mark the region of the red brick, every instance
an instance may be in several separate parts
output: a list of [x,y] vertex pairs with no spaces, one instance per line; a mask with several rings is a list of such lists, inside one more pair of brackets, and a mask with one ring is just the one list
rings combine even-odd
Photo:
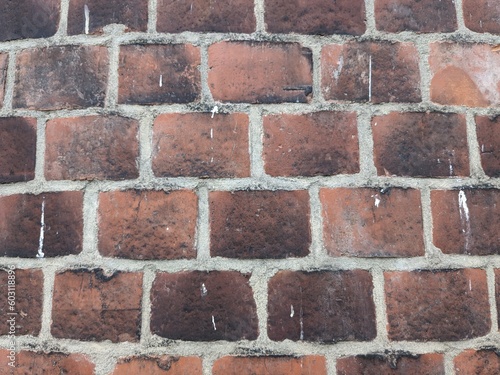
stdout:
[[177,357],[164,355],[157,357],[129,357],[120,359],[113,372],[112,375],[132,375],[136,374],[159,375],[202,375],[202,363],[200,358],[196,357]]
[[378,30],[389,32],[397,32],[412,31],[421,33],[440,32],[451,32],[457,30],[457,21],[454,0],[423,0],[419,1],[409,0],[375,0],[375,11],[376,25]]
[[3,349],[0,352],[0,371],[7,371],[1,373],[7,375],[23,375],[32,374],[55,375],[67,374],[76,375],[95,375],[95,365],[85,356],[81,354],[69,354],[54,352],[45,353],[41,352],[19,351],[15,357],[15,369],[12,373],[9,369],[13,369],[9,365],[9,360],[10,351]]
[[[42,251],[46,257],[54,257],[80,253],[82,249],[83,225],[83,193],[79,191],[44,193],[39,195],[21,194],[0,197],[0,256],[28,258],[36,258],[40,244],[42,243]],[[42,230],[42,216],[44,225]],[[43,232],[43,241],[41,237],[41,232]]]
[[225,191],[221,192],[211,192],[209,198],[210,203],[211,241],[211,255],[233,258],[274,258],[299,257],[308,255],[311,238],[309,223],[309,199],[307,191],[242,191],[230,192]]
[[500,54],[491,50],[494,46],[483,44],[462,44],[447,42],[437,42],[431,44],[429,60],[432,76],[430,91],[432,101],[443,105],[462,105],[475,107],[500,106],[500,71],[491,67],[500,65]]
[[420,177],[446,177],[469,176],[469,163],[465,116],[461,114],[429,113],[398,113],[394,112],[387,115],[375,116],[372,120],[372,130],[374,142],[374,160],[378,175],[390,175]]
[[359,158],[356,114],[351,112],[333,112],[326,111],[300,115],[291,115],[285,114],[264,116],[264,159],[266,173],[275,176],[304,176],[350,174],[359,172]]
[[267,31],[273,33],[285,33],[314,34],[326,35],[331,34],[343,34],[360,35],[364,33],[366,29],[365,20],[365,8],[363,0],[339,0],[335,1],[321,0],[311,0],[306,2],[298,0],[265,0],[265,21],[267,25]]
[[484,172],[491,177],[500,177],[500,115],[494,118],[490,118],[486,116],[476,116],[475,120],[476,122],[476,126],[477,136],[479,144],[481,156],[481,162]]
[[455,341],[469,339],[486,335],[490,330],[491,324],[489,308],[486,274],[484,270],[475,269],[416,271],[409,272],[401,271],[385,272],[385,285],[389,340],[421,341]]
[[88,29],[88,34],[97,34],[103,32],[103,27],[110,24],[122,24],[126,26],[128,31],[146,31],[148,19],[148,0],[142,0],[136,1],[130,0],[70,0],[69,4],[68,19],[68,35],[82,34],[86,33],[85,26],[85,7],[87,7],[89,16]]
[[209,178],[250,177],[250,164],[248,140],[248,115],[241,113],[212,115],[208,113],[190,113],[186,114],[174,113],[160,115],[155,121],[153,128],[153,170],[156,176],[163,177],[179,177],[183,176]]
[[14,117],[0,118],[0,183],[8,183],[33,180],[35,172],[36,144],[36,119],[32,118]]
[[87,117],[60,118],[48,121],[46,128],[45,177],[50,180],[81,180],[104,179],[119,180],[136,178],[139,176],[138,167],[139,147],[138,142],[138,130],[139,126],[136,120],[115,116],[85,116]]
[[257,103],[308,102],[312,95],[312,53],[309,49],[301,47],[298,43],[275,43],[242,41],[244,42],[222,42],[211,45],[208,50],[209,56],[209,66],[208,83],[215,100],[222,101]]
[[468,28],[473,31],[481,33],[485,33],[500,34],[500,25],[499,21],[500,17],[500,3],[494,0],[463,0],[463,14],[465,25]]
[[[14,269],[10,268],[0,271],[0,287],[4,294],[4,298],[0,299],[0,314],[4,317],[4,321],[0,328],[0,335],[8,335],[11,327],[11,321],[15,326],[15,330],[11,331],[17,335],[30,335],[35,336],[39,334],[41,327],[41,321],[43,302],[43,274],[41,270],[30,270]],[[11,301],[6,297],[12,297]],[[9,304],[12,300],[13,305]]]
[[107,48],[100,46],[55,46],[46,48],[28,49],[20,52],[17,57],[15,88],[13,103],[14,108],[25,108],[39,110],[47,110],[68,109],[103,106],[107,88],[108,60]]
[[324,236],[325,247],[331,256],[391,257],[400,257],[423,256],[425,253],[423,237],[423,227],[420,194],[419,190],[394,188],[388,189],[352,188],[339,188],[335,189],[322,189],[319,194],[323,208]]
[[199,99],[201,90],[200,75],[198,68],[200,64],[200,53],[199,48],[188,44],[170,44],[166,45],[128,45],[120,47],[119,66],[119,79],[118,102],[125,104],[152,104],[175,103],[189,103]]
[[131,190],[127,191],[115,191],[101,193],[99,201],[99,251],[103,256],[136,259],[171,259],[192,258],[196,257],[195,240],[195,234],[197,218],[197,197],[195,193],[190,191],[175,191],[171,192],[159,191],[146,191]]
[[381,103],[386,102],[417,102],[421,101],[420,85],[419,60],[417,51],[414,45],[410,43],[370,42],[350,42],[341,45],[335,44],[323,47],[321,56],[322,66],[322,89],[325,99],[332,100]]
[[281,341],[288,339],[295,341],[300,340],[322,342],[353,341],[365,341],[374,339],[376,335],[375,310],[373,299],[373,288],[371,274],[366,270],[304,272],[280,271],[269,281],[268,318],[268,333],[270,340]]
[[454,370],[457,375],[482,374],[487,375],[494,375],[500,373],[500,357],[498,351],[495,350],[485,349],[478,350],[470,349],[462,352],[454,359]]
[[[496,305],[497,311],[500,311],[500,269],[495,269],[495,289]],[[497,316],[497,317],[499,325],[500,325],[500,315]]]
[[326,375],[326,362],[325,357],[313,355],[299,357],[287,357],[283,356],[267,357],[239,357],[227,356],[219,359],[213,364],[212,375],[252,375],[256,374],[263,375],[275,375],[279,374],[296,375]]
[[500,190],[490,189],[465,189],[448,191],[436,190],[431,192],[431,198],[433,222],[433,243],[447,254],[488,255],[500,254],[500,238],[497,233],[500,225]]
[[246,340],[255,340],[258,335],[258,320],[256,312],[256,307],[249,281],[249,275],[231,271],[213,271],[209,272],[195,271],[176,273],[159,273],[153,284],[151,294],[151,329],[154,334],[174,340],[205,341],[225,340],[229,341]]
[[54,337],[88,341],[100,341],[109,340],[113,342],[138,341],[140,336],[141,320],[142,274],[118,272],[108,275],[102,269],[90,270],[81,269],[66,271],[55,275],[52,315],[52,323],[51,332]]
[[256,23],[254,12],[254,2],[251,0],[235,0],[220,2],[216,0],[194,0],[190,2],[182,2],[174,0],[158,0],[157,30],[160,32],[175,33],[186,31],[201,32],[219,32],[242,33],[250,33],[255,31]]
[[3,104],[5,86],[5,82],[6,78],[8,63],[8,54],[1,54],[0,52],[0,108],[2,108]]

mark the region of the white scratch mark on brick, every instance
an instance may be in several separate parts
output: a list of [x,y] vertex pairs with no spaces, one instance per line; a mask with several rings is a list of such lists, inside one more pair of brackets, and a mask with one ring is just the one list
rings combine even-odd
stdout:
[[41,209],[41,210],[40,231],[38,251],[36,257],[39,258],[44,258],[44,254],[45,255],[43,251],[44,241],[45,221],[45,198],[43,198]]
[[473,290],[472,289],[472,284],[470,279],[469,281],[469,291]]
[[293,305],[290,306],[291,312],[290,313],[290,317],[293,318],[294,314],[294,310]]
[[338,62],[338,66],[333,72],[334,79],[337,81],[341,73],[343,68],[344,62],[343,56],[341,56]]
[[90,16],[90,12],[88,7],[86,3],[84,6],[85,25],[85,34],[89,34]]
[[453,176],[454,171],[452,161],[451,163],[451,159],[448,159],[449,163],[449,175],[452,176]]
[[372,91],[372,58],[370,54],[369,61],[369,100],[371,103]]
[[216,106],[218,105],[214,106],[211,112],[212,113],[211,118],[214,118],[214,115],[219,112],[218,106]]
[[370,197],[373,197],[375,200],[374,204],[376,205],[374,206],[378,208],[381,201],[380,196],[379,198],[378,194],[373,195]]
[[208,291],[204,283],[202,283],[201,288],[201,296],[204,297],[208,294]]
[[469,238],[471,233],[470,216],[469,209],[467,203],[467,199],[464,191],[460,190],[458,197],[459,209],[461,223],[462,227],[462,231],[465,235],[465,248],[467,252],[469,248]]
[[210,133],[210,138],[213,139],[213,133],[214,135],[213,128],[211,128]]
[[163,85],[163,75],[160,75],[159,83],[159,87],[162,87]]
[[214,317],[212,314],[212,323],[214,331],[216,331],[216,326]]
[[304,334],[303,317],[303,310],[301,306],[300,311],[300,340],[303,340],[304,338]]

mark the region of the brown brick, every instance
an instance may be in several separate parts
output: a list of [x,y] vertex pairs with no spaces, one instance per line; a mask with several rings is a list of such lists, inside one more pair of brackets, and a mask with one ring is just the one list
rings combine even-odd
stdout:
[[210,205],[211,239],[211,255],[233,258],[278,258],[306,256],[309,252],[311,237],[309,225],[309,199],[307,191],[242,191],[230,192],[225,191],[221,192],[211,192],[209,198]]
[[159,375],[202,375],[202,363],[200,358],[196,357],[177,357],[164,355],[157,357],[129,357],[120,359],[113,372],[112,375],[132,375],[136,374]]
[[221,2],[216,0],[195,0],[188,2],[182,2],[174,0],[158,0],[157,30],[160,32],[175,33],[186,31],[201,32],[219,32],[242,33],[250,33],[255,31],[256,23],[254,12],[254,2],[251,0],[233,0]]
[[3,349],[0,352],[0,373],[7,375],[23,375],[32,374],[55,375],[67,374],[76,375],[95,375],[95,365],[85,356],[81,354],[69,354],[54,352],[47,353],[39,352],[21,351],[16,354],[15,359],[15,369],[13,373],[9,369],[13,368],[9,366],[10,358],[10,351]]
[[[495,274],[495,289],[496,305],[497,311],[500,311],[500,269],[496,269],[494,270]],[[498,320],[499,326],[500,324],[500,313],[497,318]]]
[[431,198],[433,222],[433,243],[447,254],[488,255],[500,254],[500,237],[497,230],[500,226],[500,190],[490,189],[465,189],[448,191],[440,190],[431,191]]
[[68,19],[68,35],[82,34],[86,33],[85,26],[86,22],[85,7],[88,7],[88,33],[93,34],[102,33],[104,26],[111,24],[122,24],[126,26],[128,31],[146,31],[148,19],[148,0],[142,0],[134,1],[132,0],[70,0],[69,4]]
[[389,32],[397,32],[412,31],[420,33],[441,32],[451,32],[457,30],[457,21],[454,0],[423,0],[419,1],[409,0],[375,0],[375,14],[376,26],[378,30]]
[[455,341],[469,339],[487,334],[491,327],[486,276],[486,271],[478,269],[415,271],[409,272],[401,271],[385,272],[385,285],[389,338],[391,340],[428,341]]
[[430,113],[398,113],[394,112],[387,115],[375,116],[372,120],[372,129],[374,141],[374,159],[378,175],[389,175],[420,177],[446,177],[469,176],[469,164],[465,116],[460,114]]
[[304,176],[350,174],[359,172],[359,152],[357,130],[357,121],[356,114],[351,112],[335,112],[326,111],[309,114],[297,115],[284,114],[264,116],[264,159],[266,173],[275,176]]
[[4,41],[31,38],[44,38],[52,36],[57,32],[60,15],[60,0],[18,0],[14,1],[2,1],[2,10],[0,13],[0,41]]
[[310,355],[301,357],[287,357],[283,356],[265,357],[241,357],[227,356],[219,359],[213,364],[212,375],[252,375],[256,374],[263,375],[275,375],[279,374],[294,375],[326,375],[326,361],[324,357],[315,355]]
[[8,183],[33,180],[35,171],[36,145],[36,119],[32,118],[14,117],[0,118],[0,183]]
[[183,176],[209,178],[250,177],[250,164],[248,140],[248,115],[241,113],[228,114],[192,113],[185,114],[173,113],[160,115],[155,121],[153,129],[153,170],[156,176],[163,177],[179,177]]
[[265,0],[265,21],[267,25],[267,31],[273,33],[286,33],[315,34],[325,35],[332,34],[343,34],[360,35],[364,33],[366,29],[365,20],[365,8],[363,0],[339,0],[335,1],[321,0],[313,0],[305,2],[298,0]]
[[321,56],[322,66],[322,89],[325,99],[334,100],[380,103],[385,102],[417,102],[421,101],[420,85],[419,60],[417,51],[414,45],[410,43],[370,42],[349,42],[342,45],[328,45],[323,48]]
[[477,136],[479,144],[481,156],[481,162],[484,172],[491,177],[500,177],[500,115],[495,118],[490,118],[486,116],[476,116],[475,120],[476,122],[476,126]]
[[256,307],[249,281],[249,275],[231,271],[214,271],[208,272],[194,271],[170,274],[166,273],[158,274],[153,284],[151,294],[151,329],[153,333],[166,338],[193,341],[206,341],[225,340],[229,341],[246,340],[255,340],[258,335],[258,320],[256,312]]
[[[4,294],[4,298],[0,299],[0,314],[4,317],[4,321],[0,327],[0,335],[8,335],[12,324],[14,324],[12,332],[16,335],[30,335],[35,336],[39,334],[41,327],[43,300],[43,274],[41,270],[30,270],[14,269],[10,268],[0,271],[0,287]],[[12,297],[11,301],[6,297]],[[13,306],[8,302],[14,302]],[[15,315],[9,315],[9,313],[15,313]]]
[[[21,194],[0,197],[0,256],[28,258],[36,258],[41,243],[45,257],[54,257],[80,253],[82,249],[83,223],[83,193],[79,191],[67,191],[69,192],[44,193],[39,195]],[[42,228],[42,217],[44,224]]]
[[5,86],[5,82],[7,73],[8,61],[8,54],[1,54],[0,52],[0,108],[2,108],[3,104]]
[[467,375],[471,374],[494,375],[500,373],[500,357],[498,351],[488,349],[478,350],[471,349],[461,352],[454,360],[454,367],[456,375]]
[[430,91],[432,101],[440,104],[451,105],[462,105],[476,107],[496,106],[500,105],[500,71],[491,67],[500,65],[500,53],[492,51],[493,46],[484,44],[462,44],[447,42],[436,42],[431,44],[429,60],[432,76]]
[[119,79],[118,102],[125,104],[152,104],[175,103],[188,103],[198,100],[201,92],[200,73],[198,69],[201,60],[199,48],[188,44],[170,44],[168,45],[128,45],[120,47],[119,68]]
[[192,258],[196,257],[195,242],[195,234],[197,218],[197,197],[195,193],[190,191],[175,191],[171,192],[159,191],[146,191],[131,190],[127,191],[114,191],[101,193],[99,201],[99,251],[103,256],[136,259],[171,259]]
[[382,355],[374,354],[341,358],[337,360],[337,375],[378,375],[382,374],[387,375],[401,375],[414,374],[437,375],[444,375],[445,373],[443,358],[443,354],[425,354],[421,355],[403,354],[396,353]]
[[322,189],[319,194],[323,208],[324,238],[324,245],[331,256],[392,257],[400,257],[423,256],[425,253],[423,237],[423,227],[420,194],[418,190],[397,188],[381,189],[360,188],[356,189],[346,188],[338,188],[334,189]]
[[118,272],[108,275],[102,269],[92,270],[81,269],[66,271],[55,275],[51,332],[54,337],[88,341],[100,341],[109,340],[113,342],[138,341],[140,336],[141,320],[142,274]]
[[268,320],[268,333],[270,340],[281,341],[288,339],[295,341],[300,340],[322,342],[353,341],[365,341],[374,339],[376,335],[375,310],[373,299],[373,288],[371,274],[366,270],[304,272],[280,271],[269,281]]
[[209,66],[208,83],[215,100],[222,101],[257,103],[308,102],[312,95],[312,53],[309,49],[301,47],[298,43],[282,43],[250,42],[245,41],[241,42],[221,42],[211,45],[208,50],[209,56]]
[[15,88],[13,103],[14,108],[24,108],[40,110],[48,110],[67,109],[103,106],[107,87],[108,61],[108,53],[106,47],[98,46],[54,46],[45,48],[29,49],[20,52],[17,57]]
[[500,34],[500,25],[499,21],[500,17],[500,3],[493,0],[463,0],[463,14],[465,25],[468,28],[473,31],[481,33],[485,33]]
[[136,120],[115,116],[87,116],[71,118],[60,118],[48,121],[46,130],[45,177],[50,180],[61,180],[65,179],[74,180],[108,179],[115,180],[131,179],[139,177],[138,166],[139,149],[138,140],[138,130],[139,126]]

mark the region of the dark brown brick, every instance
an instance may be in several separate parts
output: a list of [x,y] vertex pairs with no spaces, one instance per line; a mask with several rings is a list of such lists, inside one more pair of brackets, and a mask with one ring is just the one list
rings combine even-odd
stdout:
[[206,341],[225,340],[229,341],[246,340],[255,340],[258,335],[258,320],[256,312],[256,306],[249,283],[250,275],[242,274],[232,271],[214,271],[210,272],[194,271],[170,274],[166,273],[158,274],[153,284],[151,295],[151,329],[154,334],[171,339],[194,341]]
[[155,121],[153,129],[153,170],[156,176],[163,177],[178,177],[182,176],[208,178],[250,177],[250,163],[248,141],[248,115],[241,113],[228,114],[192,113],[185,114],[173,113],[160,115]]
[[32,118],[13,117],[7,118],[0,118],[0,183],[8,183],[33,180],[35,171],[36,145],[36,119]]
[[376,335],[375,310],[373,299],[373,287],[370,272],[363,270],[330,272],[328,271],[306,272],[280,271],[269,281],[268,319],[268,333],[270,340],[281,341],[288,339],[295,341],[300,340],[322,342],[353,341],[365,341],[374,339]]
[[139,126],[136,120],[115,116],[85,116],[87,117],[61,118],[47,121],[46,129],[45,177],[50,180],[60,180],[64,179],[77,180],[107,179],[118,180],[138,178],[138,168],[139,147],[138,142],[138,130]]
[[365,20],[365,8],[363,0],[339,0],[335,1],[321,0],[311,0],[306,2],[298,0],[265,0],[265,21],[267,25],[267,31],[274,33],[286,33],[315,34],[325,35],[334,34],[343,34],[360,35],[364,33],[366,29]]
[[264,159],[266,173],[275,176],[304,176],[350,174],[359,172],[359,152],[357,130],[357,121],[356,114],[351,112],[335,112],[326,111],[299,115],[282,114],[265,116],[263,121],[264,125]]
[[473,31],[481,33],[485,33],[500,34],[500,3],[494,0],[463,0],[463,14],[465,25],[468,28]]
[[481,162],[484,172],[491,177],[500,177],[500,116],[492,119],[486,116],[475,116],[477,136],[481,155]]
[[208,83],[215,100],[222,101],[257,103],[308,102],[312,95],[312,53],[309,49],[301,47],[298,43],[283,43],[245,42],[221,42],[211,45],[208,50],[209,56],[209,66]]
[[198,100],[201,92],[200,73],[198,69],[200,62],[200,52],[198,48],[188,44],[171,44],[167,45],[128,45],[120,47],[119,68],[119,79],[118,102],[125,104],[151,104],[174,103],[188,103]]
[[478,350],[470,349],[462,352],[454,359],[454,370],[457,375],[479,374],[484,375],[494,375],[500,373],[500,357],[497,350],[488,350],[490,349]]
[[197,219],[197,195],[191,191],[175,191],[171,192],[159,191],[146,191],[130,190],[128,191],[114,191],[101,193],[99,201],[99,251],[103,256],[136,259],[171,259],[192,258],[196,257],[195,242],[195,234]]
[[92,107],[103,107],[106,94],[108,67],[108,55],[106,47],[98,46],[54,46],[45,48],[24,50],[18,54],[17,58],[15,88],[13,103],[14,108],[24,108],[42,110],[50,110]]
[[13,368],[9,366],[10,358],[10,351],[3,349],[0,352],[0,373],[3,375],[24,375],[31,374],[54,375],[68,374],[75,375],[95,375],[95,365],[85,356],[81,354],[69,354],[54,352],[45,353],[41,352],[19,351],[15,357],[15,369],[13,373],[8,370]]
[[141,322],[142,273],[131,273],[117,272],[108,275],[102,269],[92,270],[79,269],[56,274],[54,288],[51,332],[54,337],[88,341],[100,341],[109,340],[113,342],[138,341],[140,336]]
[[385,272],[385,286],[389,340],[421,341],[455,341],[469,339],[486,335],[490,330],[491,324],[489,308],[486,271],[478,269],[462,269],[457,270],[415,271],[409,272],[401,271]]
[[325,99],[330,100],[350,101],[380,103],[385,102],[417,102],[421,101],[420,85],[419,60],[417,51],[414,45],[410,43],[370,42],[349,42],[342,45],[333,44],[323,47],[321,56],[322,66],[322,89]]
[[465,116],[460,114],[430,113],[398,113],[394,112],[387,115],[375,116],[372,120],[372,129],[374,141],[374,157],[378,175],[392,176],[390,175],[420,177],[446,177],[469,176],[469,163]]
[[[82,249],[83,223],[83,193],[79,191],[67,191],[69,192],[45,193],[39,195],[21,194],[0,197],[0,256],[31,258],[36,258],[41,243],[45,257],[54,257],[80,253]],[[42,217],[44,224],[42,228]]]
[[276,375],[280,374],[293,375],[327,375],[326,365],[326,361],[324,357],[315,355],[307,355],[309,356],[297,357],[276,356],[270,357],[243,357],[227,356],[219,359],[213,364],[212,375]]
[[148,0],[108,0],[104,1],[100,0],[70,0],[69,4],[68,19],[68,35],[82,34],[86,33],[86,22],[85,7],[88,7],[88,34],[95,34],[102,33],[103,27],[109,24],[122,24],[126,26],[128,31],[146,31],[148,19]]
[[164,355],[157,357],[129,357],[120,359],[113,372],[112,375],[132,375],[136,374],[159,375],[202,375],[202,363],[200,357],[177,357]]
[[233,258],[278,258],[306,256],[309,252],[311,237],[309,225],[309,199],[307,191],[244,191],[230,192],[225,191],[221,192],[211,192],[209,198],[210,205],[211,241],[211,255]]
[[400,257],[423,256],[425,252],[424,245],[422,213],[419,190],[394,188],[387,189],[353,188],[338,188],[334,189],[322,189],[319,194],[323,208],[324,238],[324,245],[331,256],[386,257]]
[[488,255],[500,254],[500,237],[497,232],[500,225],[500,190],[490,189],[465,189],[448,191],[440,190],[431,191],[431,199],[433,222],[433,243],[447,254]]
[[174,0],[158,0],[157,30],[160,32],[175,33],[186,31],[201,32],[216,32],[249,33],[255,31],[256,22],[254,12],[254,2],[251,0],[231,0],[222,2],[215,0],[195,0],[188,2],[182,2]]
[[0,54],[0,108],[2,108],[3,104],[5,86],[5,82],[6,78],[8,63],[8,54]]

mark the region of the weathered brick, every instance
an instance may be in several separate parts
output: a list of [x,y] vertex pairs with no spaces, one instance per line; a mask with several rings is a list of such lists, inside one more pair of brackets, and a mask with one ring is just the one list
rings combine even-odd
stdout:
[[47,122],[46,131],[45,177],[50,180],[60,180],[64,179],[77,180],[108,179],[117,180],[138,178],[138,168],[139,147],[138,142],[138,130],[139,126],[136,120],[115,116],[87,116],[71,118],[58,118]]
[[270,357],[243,357],[227,356],[219,359],[213,364],[212,375],[252,375],[256,374],[263,375],[275,375],[279,374],[296,375],[326,375],[326,361],[324,357],[313,355],[307,355],[309,356],[297,357],[276,356]]
[[468,28],[473,31],[481,33],[485,33],[500,34],[500,3],[494,0],[463,0],[463,14],[465,25]]
[[[494,270],[495,274],[495,291],[496,303],[497,311],[500,311],[500,269],[496,269]],[[500,325],[500,313],[497,317],[499,325]]]
[[82,249],[83,225],[83,193],[79,191],[67,191],[69,192],[45,193],[39,195],[21,194],[0,197],[0,256],[28,258],[35,258],[40,248],[46,257],[54,257],[80,253]]
[[198,69],[200,62],[200,52],[198,48],[188,44],[170,44],[166,45],[128,45],[120,47],[119,66],[119,79],[118,102],[125,104],[149,104],[176,103],[186,103],[198,100],[201,92],[200,73]]
[[140,336],[141,322],[142,273],[132,273],[116,272],[109,275],[100,269],[92,270],[81,269],[66,271],[55,275],[51,332],[54,337],[88,341],[100,341],[109,340],[113,342],[138,341]]
[[315,34],[325,35],[332,34],[343,34],[360,35],[364,33],[366,29],[365,20],[365,8],[363,0],[339,0],[335,1],[321,0],[304,1],[296,0],[265,0],[265,21],[267,25],[267,31],[274,33],[286,33]]
[[356,114],[351,112],[338,112],[325,111],[308,114],[298,115],[281,114],[265,116],[263,121],[264,129],[264,159],[266,173],[275,176],[304,176],[350,174],[359,172],[359,152],[357,130],[357,121]]
[[500,357],[497,350],[487,349],[478,350],[470,349],[464,351],[454,358],[454,370],[457,375],[467,375],[471,374],[494,375],[500,373]]
[[475,120],[476,122],[476,126],[477,136],[479,144],[481,156],[481,162],[484,172],[491,177],[500,177],[500,116],[493,118],[485,116],[476,116]]
[[338,188],[334,189],[322,189],[319,194],[323,208],[324,238],[324,245],[331,256],[392,257],[400,257],[423,256],[425,253],[423,235],[423,227],[420,194],[419,190],[398,188],[380,189],[360,188],[356,189],[348,188]]
[[42,110],[68,109],[90,107],[103,107],[107,86],[108,62],[108,55],[106,47],[98,46],[53,46],[48,48],[28,49],[20,52],[17,57],[15,88],[13,103],[14,108],[24,108]]
[[400,271],[384,272],[389,338],[391,340],[420,341],[455,341],[468,339],[485,335],[489,332],[491,325],[489,310],[486,271],[477,269],[414,271],[410,272]]
[[457,30],[457,21],[454,0],[423,0],[419,1],[409,0],[375,0],[375,14],[376,26],[378,30],[389,32],[397,32],[412,31],[422,33],[439,32],[443,33]]
[[500,70],[490,68],[496,66],[500,66],[500,53],[492,51],[493,46],[484,44],[461,44],[448,42],[431,43],[429,60],[432,76],[430,89],[431,101],[446,105],[462,105],[475,107],[500,106]]
[[36,119],[32,118],[13,117],[7,118],[0,118],[0,183],[8,183],[33,180],[34,176],[36,152]]
[[0,52],[0,108],[2,108],[3,104],[5,86],[5,82],[7,73],[8,61],[8,54],[1,54]]
[[280,341],[287,339],[295,341],[299,340],[323,342],[352,341],[365,341],[374,339],[376,335],[375,310],[373,299],[373,287],[370,272],[363,270],[330,272],[328,271],[306,272],[280,271],[269,281],[268,317],[268,335],[271,340]]
[[249,340],[255,340],[258,335],[258,320],[256,312],[256,306],[249,283],[249,275],[231,271],[213,271],[209,272],[195,271],[170,274],[166,273],[158,274],[153,284],[151,294],[151,329],[153,333],[166,338],[193,341],[209,341],[220,340],[235,341],[244,339]]
[[163,355],[158,357],[143,356],[141,357],[128,357],[119,360],[112,374],[113,375],[131,375],[136,374],[159,375],[202,375],[202,366],[201,359],[197,357],[179,357]]
[[387,115],[375,116],[372,120],[372,130],[374,142],[374,159],[378,174],[387,176],[442,177],[469,176],[469,163],[465,116],[461,114],[429,113],[398,113],[394,112]]
[[30,38],[44,38],[52,36],[57,32],[60,15],[60,0],[18,0],[14,1],[2,1],[2,10],[0,13],[0,41],[12,40]]
[[245,41],[241,42],[221,42],[211,45],[208,50],[209,56],[209,66],[208,83],[215,100],[224,101],[258,103],[300,102],[304,103],[309,101],[312,95],[312,53],[309,49],[301,47],[298,43],[282,43],[250,42]]
[[[148,0],[142,0],[134,1],[132,0],[70,0],[69,4],[68,19],[68,34],[71,35],[88,33],[91,34],[102,33],[103,27],[109,24],[122,24],[126,26],[128,31],[146,31],[148,19]],[[86,30],[86,7],[88,10],[88,30]]]
[[194,113],[182,114],[174,113],[161,115],[154,121],[153,132],[153,156],[152,165],[155,175],[161,177],[177,177],[181,176],[211,178],[250,177],[250,163],[248,142],[248,115],[241,113],[212,115],[208,113]]
[[341,45],[337,44],[324,46],[321,55],[322,67],[322,89],[325,99],[332,100],[381,103],[386,102],[417,102],[421,101],[419,63],[418,53],[414,45],[410,43],[370,42],[349,42]]
[[500,237],[497,232],[500,225],[500,190],[490,189],[465,189],[461,190],[436,190],[431,192],[431,199],[433,222],[433,243],[447,254],[490,255],[500,254]]
[[174,0],[158,0],[157,30],[160,32],[175,33],[186,31],[201,32],[216,32],[249,33],[255,31],[256,23],[254,12],[254,2],[251,0],[233,0],[221,2],[214,0],[195,0],[188,2],[182,2]]
[[171,259],[192,258],[196,257],[195,243],[195,234],[197,218],[197,197],[195,193],[190,191],[175,191],[171,192],[159,191],[146,191],[131,190],[127,191],[114,191],[101,193],[99,200],[99,251],[103,256],[136,259]]
[[[9,334],[11,324],[15,324],[15,335],[30,335],[35,336],[39,334],[41,327],[43,300],[43,274],[41,270],[10,269],[0,271],[0,287],[4,294],[4,298],[0,299],[0,314],[4,317],[4,321],[0,328],[0,335],[5,335]],[[10,313],[16,313],[16,315],[7,315]],[[8,296],[14,298],[9,301]],[[8,292],[14,292],[14,294],[8,294]],[[10,301],[15,303],[11,306]],[[8,320],[14,318],[10,323]]]
[[21,351],[15,354],[15,369],[13,373],[9,369],[13,368],[9,366],[10,358],[9,360],[10,352],[2,348],[0,351],[0,373],[7,375],[23,375],[32,374],[55,375],[67,374],[76,375],[95,375],[95,365],[85,356],[81,354],[69,354],[54,352],[45,353],[41,352]]
[[309,225],[309,199],[307,190],[299,191],[261,191],[211,192],[209,198],[210,205],[211,241],[211,255],[233,258],[278,258],[306,256],[309,252],[311,237]]

